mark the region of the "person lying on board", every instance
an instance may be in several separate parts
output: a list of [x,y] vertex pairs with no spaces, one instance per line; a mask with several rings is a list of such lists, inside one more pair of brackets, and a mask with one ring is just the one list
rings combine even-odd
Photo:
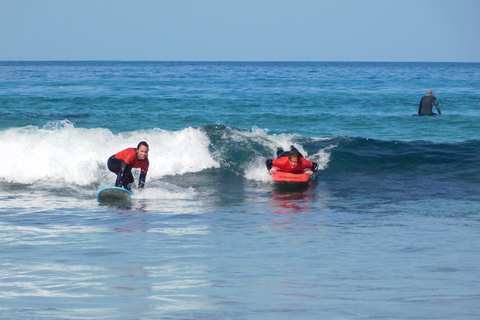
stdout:
[[281,172],[297,173],[306,173],[311,176],[316,171],[318,167],[317,163],[306,160],[300,152],[290,143],[290,151],[284,151],[281,145],[277,147],[277,159],[266,159],[266,167],[272,174],[277,171],[277,167]]
[[143,141],[138,144],[137,148],[128,148],[113,155],[109,158],[107,164],[109,170],[117,175],[115,186],[124,188],[130,190],[129,184],[135,182],[131,171],[132,168],[141,168],[141,171],[138,184],[138,188],[144,188],[147,173],[149,165],[148,155],[149,147],[145,141]]

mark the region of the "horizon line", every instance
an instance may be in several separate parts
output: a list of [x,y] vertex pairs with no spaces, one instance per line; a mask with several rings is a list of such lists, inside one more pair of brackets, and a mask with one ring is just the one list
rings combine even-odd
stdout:
[[274,63],[348,63],[480,63],[480,61],[406,61],[364,60],[119,60],[121,59],[104,60],[100,59],[82,60],[64,59],[60,60],[56,59],[51,60],[43,59],[38,60],[0,60],[0,62],[174,62],[178,63],[187,62],[210,63]]

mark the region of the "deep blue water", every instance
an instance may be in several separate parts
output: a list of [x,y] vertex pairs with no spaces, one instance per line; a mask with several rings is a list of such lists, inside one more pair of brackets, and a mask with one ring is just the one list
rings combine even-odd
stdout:
[[[0,198],[0,319],[479,319],[480,288],[479,199],[480,173],[480,64],[453,63],[229,62],[0,62]],[[105,166],[109,156],[142,140],[149,142],[151,163],[144,192],[135,191],[131,202],[121,205],[102,205],[95,199],[97,190],[114,182],[115,177]],[[265,167],[265,159],[274,157],[276,144],[286,146],[292,141],[307,158],[320,164],[315,183],[298,189],[273,184]],[[427,89],[433,89],[442,110],[442,117],[415,117],[419,101]]]

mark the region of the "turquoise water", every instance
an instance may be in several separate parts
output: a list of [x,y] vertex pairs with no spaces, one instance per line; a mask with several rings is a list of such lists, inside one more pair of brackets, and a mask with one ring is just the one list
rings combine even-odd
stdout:
[[[0,62],[0,148],[5,151],[0,164],[0,268],[0,318],[9,319],[479,319],[479,202],[480,64],[429,63],[121,62]],[[97,202],[96,191],[114,182],[115,177],[105,166],[109,156],[142,140],[149,142],[151,164],[145,189],[123,205],[103,205]],[[280,187],[272,183],[263,161],[274,157],[276,144],[287,146],[292,141],[309,160],[318,162],[320,168],[314,183],[302,189]],[[432,88],[443,112],[440,117],[415,117],[421,97]]]

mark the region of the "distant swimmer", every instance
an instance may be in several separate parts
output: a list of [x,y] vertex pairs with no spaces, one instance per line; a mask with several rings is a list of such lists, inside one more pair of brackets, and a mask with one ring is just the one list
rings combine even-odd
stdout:
[[438,112],[438,115],[441,115],[441,111],[438,104],[436,97],[433,95],[433,91],[430,89],[428,89],[425,96],[421,99],[419,106],[418,114],[419,116],[428,115],[437,115],[431,111],[434,104]]
[[145,141],[143,141],[138,144],[137,148],[128,148],[113,155],[109,158],[107,164],[109,170],[117,175],[115,186],[124,188],[130,190],[129,184],[135,182],[131,171],[132,168],[140,168],[141,171],[138,184],[138,188],[144,188],[146,177],[149,165],[148,155],[149,147]]
[[317,163],[306,160],[300,152],[290,143],[290,151],[284,151],[281,145],[277,147],[277,159],[266,159],[266,165],[267,169],[272,173],[276,172],[277,168],[282,172],[295,173],[302,173],[304,172],[311,176],[316,171],[318,167]]

